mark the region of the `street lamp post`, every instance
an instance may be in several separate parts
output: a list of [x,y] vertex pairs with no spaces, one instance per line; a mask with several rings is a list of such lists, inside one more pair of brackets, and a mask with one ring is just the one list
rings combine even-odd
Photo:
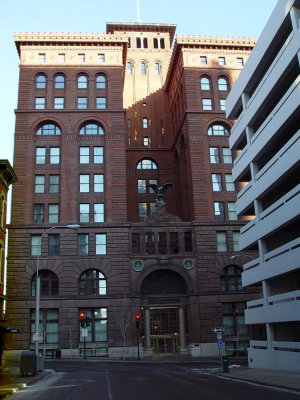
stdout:
[[35,316],[35,353],[37,369],[38,371],[38,364],[39,344],[39,321],[40,299],[40,282],[39,271],[40,253],[42,253],[42,240],[45,235],[51,231],[55,229],[62,228],[74,229],[75,230],[80,228],[80,225],[74,224],[67,224],[69,225],[55,226],[51,227],[44,231],[40,238],[40,250],[38,253],[36,267],[36,285],[35,289],[36,293]]

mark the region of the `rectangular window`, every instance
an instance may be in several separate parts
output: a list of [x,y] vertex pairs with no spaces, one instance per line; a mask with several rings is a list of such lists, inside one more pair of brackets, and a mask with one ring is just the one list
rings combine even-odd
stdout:
[[44,147],[40,147],[42,148],[36,148],[36,164],[40,164],[39,165],[47,163],[46,162],[46,148]]
[[138,233],[132,233],[132,253],[135,254],[140,254],[140,234]]
[[243,66],[244,64],[243,58],[238,58],[236,59],[237,65],[238,66]]
[[94,222],[104,222],[104,204],[102,203],[95,203],[94,206]]
[[103,164],[103,147],[94,147],[94,164]]
[[35,193],[45,193],[45,175],[36,175],[35,178]]
[[61,63],[65,63],[66,59],[66,55],[64,54],[59,54],[58,57],[58,62]]
[[233,232],[233,250],[236,251],[240,251],[239,244],[239,239],[240,233],[239,231],[237,232]]
[[158,253],[161,254],[166,254],[167,252],[167,242],[166,233],[164,232],[159,232],[158,235]]
[[212,110],[212,99],[202,99],[202,106],[203,110]]
[[[84,340],[89,343],[100,342],[107,342],[107,308],[86,308],[84,309],[80,309],[79,312],[84,312],[87,317],[90,318],[90,325],[87,329],[87,336]],[[80,342],[84,341],[83,335],[80,335]]]
[[128,118],[127,123],[128,128],[130,128],[130,118],[129,120]]
[[[157,185],[157,179],[150,179],[149,182],[149,184],[153,184]],[[149,192],[150,194],[154,194],[155,193],[153,189],[151,188],[149,188]]]
[[35,109],[45,109],[45,103],[46,105],[45,98],[43,97],[36,97],[35,100]]
[[49,223],[58,223],[59,221],[59,205],[57,204],[49,204],[48,209],[48,215]]
[[226,65],[225,58],[226,57],[219,57],[218,59],[220,67],[221,66],[222,66]]
[[80,223],[88,223],[89,221],[90,205],[85,203],[86,204],[81,204],[79,205],[80,215]]
[[156,253],[155,252],[155,237],[154,233],[153,233],[149,232],[151,233],[146,233],[145,235],[146,253],[147,255]]
[[226,100],[224,99],[220,99],[220,109],[221,111],[225,111],[225,104]]
[[87,107],[87,97],[78,97],[77,100],[77,108],[80,109],[86,109]]
[[184,232],[184,240],[185,248],[185,252],[189,252],[193,251],[192,240],[192,232]]
[[50,147],[50,164],[59,164],[60,162],[60,148],[58,147]]
[[216,164],[220,163],[220,159],[219,148],[217,147],[211,147],[209,148],[210,154],[210,163],[212,164]]
[[232,154],[230,148],[224,148],[222,149],[223,153],[223,160],[224,164],[231,164],[232,162]]
[[89,191],[89,182],[90,176],[88,175],[82,175],[84,174],[80,175],[80,192],[83,193],[88,193]]
[[51,256],[59,256],[59,243],[59,234],[49,234],[48,237],[48,255]]
[[105,55],[103,54],[98,54],[98,62],[100,63],[104,63],[105,61]]
[[152,202],[150,204],[150,215],[154,213],[156,210],[156,204]]
[[89,238],[88,234],[78,234],[78,255],[88,255],[88,238]]
[[64,97],[55,97],[54,100],[54,109],[64,109]]
[[226,232],[218,232],[216,233],[217,245],[217,250],[218,252],[222,252],[227,251],[227,243]]
[[138,204],[139,218],[143,218],[147,216],[147,203],[145,202],[141,202],[139,203]]
[[46,59],[46,54],[45,53],[41,53],[37,56],[39,56],[39,62],[41,63],[45,63]]
[[49,193],[59,193],[59,175],[50,175],[49,178]]
[[80,147],[80,164],[89,164],[89,151],[90,151],[89,147]]
[[41,236],[39,235],[32,235],[31,238],[31,255],[34,256],[41,256]]
[[96,108],[99,109],[105,109],[106,107],[106,97],[96,97]]
[[228,202],[228,219],[231,220],[237,220],[236,210],[236,206],[235,202]]
[[[58,309],[41,309],[39,315],[39,332],[44,332],[45,344],[59,344],[59,314]],[[33,336],[34,331],[35,333],[35,310],[31,310],[31,343],[34,343]]]
[[202,65],[206,65],[207,63],[207,57],[205,56],[200,56],[200,64]]
[[44,204],[34,204],[34,223],[44,223]]
[[246,308],[246,303],[241,302],[241,303],[222,303],[223,319],[223,325],[225,328],[225,335],[235,336],[244,335],[248,335],[248,329],[246,323],[245,325],[244,311]]
[[83,63],[85,62],[85,54],[78,54],[78,62]]
[[143,140],[143,145],[145,146],[149,146],[149,137],[144,137]]
[[102,255],[106,254],[106,234],[96,234],[96,255]]
[[143,194],[146,193],[146,180],[142,179],[139,179],[138,182],[138,192],[139,194]]
[[222,191],[222,178],[221,174],[212,174],[212,185],[213,191]]
[[170,232],[170,246],[171,254],[178,254],[179,250],[178,237],[178,232]]
[[225,219],[225,213],[224,202],[214,202],[214,207],[215,219],[220,221],[224,221]]
[[104,192],[104,175],[102,174],[95,174],[94,177],[94,191],[95,193],[100,192]]
[[226,190],[227,191],[235,191],[235,186],[233,181],[232,174],[225,174]]

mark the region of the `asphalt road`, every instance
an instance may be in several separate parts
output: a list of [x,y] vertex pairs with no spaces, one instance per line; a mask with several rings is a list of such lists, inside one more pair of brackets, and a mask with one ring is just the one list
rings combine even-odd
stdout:
[[291,400],[300,399],[300,396],[293,392],[225,379],[210,373],[212,366],[202,364],[192,363],[161,362],[155,363],[151,362],[128,362],[78,361],[60,361],[47,361],[45,368],[52,369],[56,371],[37,383],[14,395],[10,399],[34,400],[38,399],[47,400],[255,400]]

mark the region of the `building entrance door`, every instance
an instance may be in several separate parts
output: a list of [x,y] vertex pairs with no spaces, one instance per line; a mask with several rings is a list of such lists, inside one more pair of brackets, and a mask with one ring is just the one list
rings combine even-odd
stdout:
[[180,335],[179,324],[178,307],[172,306],[168,307],[156,307],[150,308],[150,323],[151,345],[152,350],[153,354],[160,355],[166,355],[175,354],[180,352]]

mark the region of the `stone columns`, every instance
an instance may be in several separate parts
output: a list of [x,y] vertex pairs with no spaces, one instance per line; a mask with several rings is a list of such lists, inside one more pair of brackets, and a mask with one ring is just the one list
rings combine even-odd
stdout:
[[181,304],[179,307],[179,322],[180,340],[180,353],[183,354],[188,354],[189,352],[187,348],[186,349],[185,336],[185,323],[184,312],[184,308]]
[[150,321],[150,311],[149,307],[145,307],[144,311],[145,313],[145,345],[144,356],[148,357],[152,356],[151,340]]

